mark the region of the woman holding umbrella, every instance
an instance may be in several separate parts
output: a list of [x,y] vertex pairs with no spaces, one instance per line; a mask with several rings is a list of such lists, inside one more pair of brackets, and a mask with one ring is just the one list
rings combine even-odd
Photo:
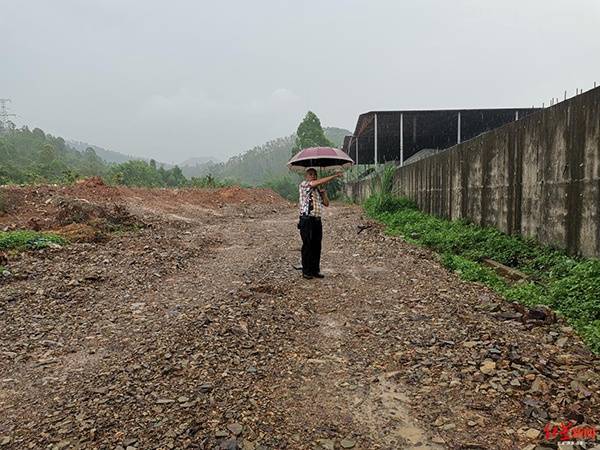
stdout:
[[330,169],[339,170],[350,166],[353,162],[348,155],[337,149],[326,147],[316,147],[302,150],[289,161],[288,167],[297,171],[304,170],[306,179],[299,184],[299,197],[300,217],[298,226],[302,240],[302,270],[304,279],[321,278],[325,277],[320,273],[320,260],[322,236],[322,227],[321,216],[323,207],[329,206],[329,200],[323,186],[336,178],[343,176],[343,173],[339,172],[333,175],[318,179],[315,167],[326,167]]

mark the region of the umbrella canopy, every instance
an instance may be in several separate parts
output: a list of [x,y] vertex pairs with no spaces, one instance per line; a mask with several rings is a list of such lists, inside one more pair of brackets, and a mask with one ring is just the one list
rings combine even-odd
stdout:
[[352,166],[355,162],[344,152],[336,148],[328,147],[310,147],[302,150],[292,157],[287,164],[289,169],[299,172],[304,172],[307,168],[312,167],[325,168],[333,170],[342,170]]

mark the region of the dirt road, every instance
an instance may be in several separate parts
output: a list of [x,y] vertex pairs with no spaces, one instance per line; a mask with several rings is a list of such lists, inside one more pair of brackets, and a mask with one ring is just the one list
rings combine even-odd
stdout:
[[341,449],[533,448],[544,441],[544,425],[569,418],[592,425],[600,425],[598,364],[564,324],[532,321],[481,286],[464,282],[441,267],[432,254],[385,235],[377,225],[358,234],[356,225],[366,223],[358,207],[338,205],[328,210],[324,228],[323,280],[303,280],[293,267],[300,259],[295,207],[281,203],[255,206],[246,204],[170,209],[128,199],[128,208],[151,226],[139,231],[122,233],[101,244],[84,243],[22,255],[10,263],[11,276],[0,283],[0,449],[108,449]]

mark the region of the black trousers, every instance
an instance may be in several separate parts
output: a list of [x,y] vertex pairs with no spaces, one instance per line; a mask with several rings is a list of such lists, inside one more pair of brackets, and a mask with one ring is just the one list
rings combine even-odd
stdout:
[[304,274],[309,275],[314,275],[320,273],[320,261],[322,237],[322,224],[320,218],[309,216],[301,216],[299,223],[300,234],[303,242],[301,251],[302,257],[302,269]]

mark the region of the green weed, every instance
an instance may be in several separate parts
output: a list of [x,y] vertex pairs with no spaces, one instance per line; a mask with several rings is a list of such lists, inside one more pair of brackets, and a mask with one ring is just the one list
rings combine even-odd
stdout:
[[27,230],[19,230],[17,231],[0,231],[0,250],[21,250],[30,249],[35,250],[49,247],[55,244],[63,245],[68,242],[63,237],[49,233],[44,233]]
[[[563,252],[540,244],[531,239],[507,235],[493,228],[484,228],[462,221],[450,221],[423,213],[411,201],[394,196],[388,186],[383,185],[363,205],[368,215],[384,223],[389,234],[403,236],[407,241],[430,248],[441,254],[441,261],[444,266],[458,273],[463,279],[486,284],[509,300],[529,305],[544,304],[561,314],[582,336],[593,351],[600,354],[600,260],[571,257]],[[529,281],[515,284],[510,284],[481,262],[485,257],[522,271],[529,275]]]

